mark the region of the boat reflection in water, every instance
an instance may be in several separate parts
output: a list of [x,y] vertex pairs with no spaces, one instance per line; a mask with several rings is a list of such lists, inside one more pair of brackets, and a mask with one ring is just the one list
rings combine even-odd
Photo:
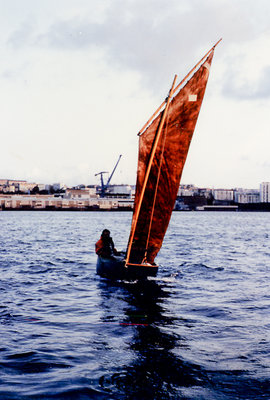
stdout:
[[[177,353],[181,351],[181,348],[187,346],[185,339],[176,334],[168,333],[167,327],[172,326],[175,317],[167,314],[162,302],[170,295],[159,284],[152,280],[139,281],[135,284],[115,283],[104,280],[99,285],[101,300],[101,308],[103,312],[101,319],[105,327],[114,330],[114,339],[117,330],[119,330],[119,345],[123,344],[119,349],[109,342],[103,344],[108,353],[107,357],[110,358],[109,353],[119,351],[121,358],[118,365],[114,365],[113,369],[107,364],[108,371],[98,380],[103,391],[120,397],[122,393],[127,399],[153,399],[178,398],[185,389],[205,386],[203,373],[201,367],[181,358]],[[122,320],[116,320],[117,309],[120,316],[124,310]],[[123,347],[126,348],[127,358],[123,357]],[[130,354],[133,354],[132,360]],[[105,341],[106,334],[103,338]]]

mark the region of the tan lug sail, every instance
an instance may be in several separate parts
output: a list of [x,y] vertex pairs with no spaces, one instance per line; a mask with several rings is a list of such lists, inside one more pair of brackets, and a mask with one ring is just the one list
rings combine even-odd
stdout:
[[[174,82],[169,95],[165,102],[165,108],[139,136],[139,149],[137,179],[133,217],[127,252],[126,266],[152,264],[162,245],[163,239],[169,223],[176,198],[184,165],[203,99],[213,56],[214,50],[219,41],[202,59],[200,65],[197,64],[184,80],[197,68],[192,77],[178,93],[179,86],[183,81],[174,89]],[[171,99],[172,94],[176,95]]]

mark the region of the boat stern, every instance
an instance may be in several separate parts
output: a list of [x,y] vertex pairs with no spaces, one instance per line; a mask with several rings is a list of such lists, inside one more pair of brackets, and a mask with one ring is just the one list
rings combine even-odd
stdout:
[[150,276],[154,277],[156,276],[158,271],[158,267],[157,265],[147,264],[139,264],[127,263],[126,266],[128,274],[131,280],[132,279],[144,279]]

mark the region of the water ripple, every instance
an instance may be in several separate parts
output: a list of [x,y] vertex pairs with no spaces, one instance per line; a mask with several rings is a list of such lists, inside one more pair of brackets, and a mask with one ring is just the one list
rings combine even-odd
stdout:
[[268,280],[270,235],[267,213],[174,213],[158,261],[161,266],[158,276],[145,282],[110,282],[95,275],[95,261],[94,244],[104,226],[112,231],[117,249],[125,249],[131,221],[131,213],[1,212],[0,217],[0,266],[2,274],[0,280],[0,332],[1,336],[0,359],[0,398],[4,400],[71,399],[128,399],[257,400],[270,398],[270,366],[269,357],[270,301]]

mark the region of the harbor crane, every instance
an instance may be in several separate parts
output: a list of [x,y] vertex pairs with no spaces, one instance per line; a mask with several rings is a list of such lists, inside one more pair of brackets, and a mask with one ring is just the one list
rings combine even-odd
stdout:
[[117,167],[122,156],[123,155],[120,155],[115,165],[111,174],[108,179],[106,184],[104,183],[103,174],[108,173],[108,171],[102,171],[94,175],[96,176],[100,175],[101,182],[101,186],[100,197],[105,197],[106,192],[108,188],[113,175]]

